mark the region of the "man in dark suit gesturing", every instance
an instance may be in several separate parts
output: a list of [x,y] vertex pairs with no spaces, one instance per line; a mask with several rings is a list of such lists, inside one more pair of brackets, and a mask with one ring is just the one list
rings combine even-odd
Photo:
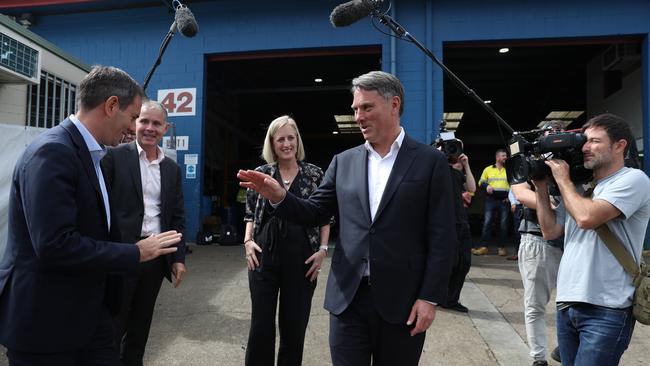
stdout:
[[99,163],[107,145],[117,145],[126,131],[133,128],[133,124],[139,113],[143,90],[125,71],[110,67],[97,66],[81,82],[78,88],[79,108],[78,112],[38,137],[28,146],[15,167],[9,200],[9,232],[6,250],[0,264],[0,343],[6,346],[10,365],[115,365],[119,363],[113,344],[113,330],[109,307],[115,305],[117,293],[107,280],[109,273],[136,271],[140,263],[177,250],[166,247],[179,242],[181,234],[172,231],[140,240],[135,245],[109,242],[109,233],[112,226],[108,194]]
[[446,158],[442,153],[407,136],[400,125],[404,96],[403,87],[397,78],[388,73],[376,71],[357,77],[352,83],[353,102],[352,109],[366,143],[337,155],[333,159],[318,190],[308,200],[301,200],[286,192],[273,178],[254,171],[239,171],[241,185],[258,191],[274,204],[276,214],[305,225],[315,226],[334,213],[339,213],[340,237],[332,258],[324,306],[330,313],[330,350],[334,365],[376,365],[416,365],[420,358],[426,331],[433,322],[437,304],[445,302],[451,266],[452,247],[455,239],[451,182]]
[[[166,109],[158,101],[146,100],[142,105],[136,124],[136,140],[109,150],[101,163],[111,196],[111,205],[121,241],[130,242],[169,230],[184,231],[185,223],[180,168],[174,161],[164,155],[162,150],[158,145],[168,128]],[[116,346],[121,349],[121,360],[124,365],[142,365],[156,299],[164,276],[171,281],[172,273],[175,278],[174,287],[180,285],[186,270],[184,263],[186,244],[181,240],[175,253],[158,258],[143,265],[138,273],[125,276],[125,292],[121,309],[116,319]]]

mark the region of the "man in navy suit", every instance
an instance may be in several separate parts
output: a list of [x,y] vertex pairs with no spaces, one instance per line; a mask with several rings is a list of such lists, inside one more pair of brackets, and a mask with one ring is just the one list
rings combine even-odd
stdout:
[[340,227],[340,236],[332,258],[325,299],[325,307],[330,313],[330,348],[333,365],[418,365],[426,332],[434,320],[437,304],[445,304],[455,237],[454,209],[450,175],[446,157],[434,148],[418,142],[406,135],[400,123],[404,99],[403,87],[396,77],[388,73],[376,71],[357,77],[352,83],[353,102],[352,109],[366,143],[339,154],[334,157],[319,188],[306,200],[300,200],[285,190],[271,177],[251,170],[238,172],[242,186],[257,190],[275,205],[275,214],[308,226],[314,226],[338,212]]
[[[180,168],[174,161],[164,155],[162,149],[158,146],[169,126],[166,109],[159,102],[147,100],[142,105],[136,124],[136,140],[109,150],[101,163],[111,196],[111,205],[120,240],[124,242],[135,242],[141,238],[171,230],[183,233],[185,226],[184,207]],[[142,365],[156,300],[164,277],[171,281],[172,273],[175,278],[174,286],[178,288],[184,276],[185,243],[182,239],[176,252],[143,264],[139,272],[124,276],[125,288],[121,310],[116,319],[116,345],[121,352],[120,358],[123,365]]]
[[105,145],[117,145],[138,117],[143,93],[141,87],[125,72],[116,68],[97,66],[80,82],[78,90],[79,110],[59,125],[43,133],[30,144],[16,164],[10,193],[9,212],[9,230],[6,250],[0,262],[0,343],[6,346],[10,365],[119,365],[113,342],[113,330],[110,313],[118,301],[119,289],[114,286],[109,274],[131,272],[138,270],[138,264],[177,250],[167,247],[178,242],[181,235],[173,231],[149,237],[133,245],[108,241],[112,225],[107,189],[98,163],[105,152]]

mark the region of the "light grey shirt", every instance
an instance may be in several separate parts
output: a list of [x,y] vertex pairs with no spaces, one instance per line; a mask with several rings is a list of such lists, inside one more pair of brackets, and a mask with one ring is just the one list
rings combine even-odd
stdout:
[[[635,289],[631,279],[594,230],[583,230],[578,227],[573,217],[567,215],[563,202],[556,211],[556,222],[564,223],[565,247],[558,274],[556,302],[581,302],[613,308],[625,308],[631,306]],[[593,194],[593,200],[605,200],[621,211],[622,215],[608,222],[607,225],[612,232],[621,242],[638,264],[640,260],[646,230],[650,216],[650,180],[643,171],[625,167],[613,174],[598,181]]]

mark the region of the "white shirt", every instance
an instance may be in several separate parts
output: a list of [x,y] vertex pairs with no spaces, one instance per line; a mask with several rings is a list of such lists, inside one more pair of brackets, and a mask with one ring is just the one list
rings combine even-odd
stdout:
[[403,128],[400,127],[400,132],[395,141],[393,142],[389,151],[384,157],[381,157],[374,149],[367,140],[364,145],[368,152],[368,188],[371,219],[374,221],[375,216],[389,177],[393,167],[400,148],[403,142],[405,135]]
[[89,151],[98,180],[104,204],[107,221],[107,227],[110,232],[111,223],[110,218],[110,205],[106,186],[100,165],[100,160],[106,155],[107,151],[104,146],[99,144],[94,137],[83,124],[75,115],[70,115],[69,118],[81,134]]
[[141,180],[143,196],[144,212],[141,234],[144,237],[153,234],[159,234],[161,230],[160,216],[161,210],[161,186],[160,163],[165,157],[161,149],[157,146],[157,158],[150,162],[146,157],[146,153],[136,141],[139,159]]
[[[364,145],[368,152],[368,185],[369,201],[371,220],[374,220],[376,214],[388,180],[400,148],[403,142],[405,134],[403,128],[400,127],[400,132],[396,139],[391,145],[389,152],[382,158],[367,140]],[[370,262],[366,262],[367,264],[364,270],[364,275],[369,277],[370,271]]]

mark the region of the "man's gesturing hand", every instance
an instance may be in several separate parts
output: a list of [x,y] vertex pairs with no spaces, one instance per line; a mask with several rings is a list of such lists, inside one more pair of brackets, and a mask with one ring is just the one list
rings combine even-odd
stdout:
[[145,239],[139,241],[135,244],[139,248],[140,254],[140,262],[145,262],[156,258],[162,255],[168,254],[177,251],[177,247],[169,248],[168,247],[181,241],[182,234],[172,230],[162,233],[152,235]]
[[436,306],[426,301],[421,299],[417,299],[414,304],[411,311],[410,315],[407,321],[407,325],[412,325],[415,321],[415,327],[410,330],[411,337],[419,333],[426,331],[430,327],[432,323],[435,318],[436,310]]
[[281,202],[286,195],[286,191],[277,181],[277,180],[270,176],[254,170],[239,170],[237,177],[241,182],[239,183],[241,187],[253,189],[254,190],[274,204]]

